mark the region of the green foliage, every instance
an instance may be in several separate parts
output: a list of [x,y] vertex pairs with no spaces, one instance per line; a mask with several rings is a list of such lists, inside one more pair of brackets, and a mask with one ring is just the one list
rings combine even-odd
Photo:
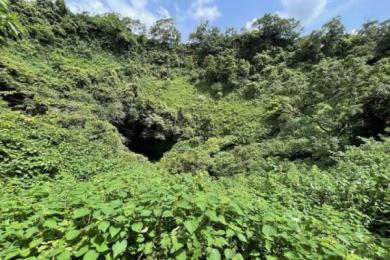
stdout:
[[180,37],[181,37],[180,33],[176,27],[175,21],[173,19],[169,18],[167,19],[162,19],[156,22],[150,29],[150,33],[154,40],[156,40],[158,43],[163,44],[168,46],[177,45],[180,41]]
[[250,64],[246,61],[242,59],[237,59],[234,52],[229,50],[222,53],[216,56],[207,56],[204,63],[204,77],[207,82],[211,84],[214,83],[220,83],[226,85],[226,87],[222,87],[222,89],[213,90],[217,92],[227,90],[239,86],[241,80],[248,77],[250,68]]
[[180,43],[180,36],[172,19],[158,21],[148,35],[142,22],[120,17],[115,14],[95,15],[70,13],[63,0],[11,1],[9,7],[0,0],[1,13],[16,13],[26,31],[26,39],[16,42],[1,25],[0,35],[8,40],[0,49],[0,259],[385,259],[389,258],[390,171],[389,108],[390,65],[388,58],[388,22],[368,22],[358,34],[347,34],[339,18],[332,19],[319,31],[300,38],[296,21],[268,14],[257,20],[251,30],[237,32],[229,28],[225,33],[203,22],[191,36],[189,44]]
[[8,0],[0,0],[0,41],[1,41],[5,40],[5,38],[18,38],[20,34],[21,29],[20,31],[21,26],[19,22],[15,13],[10,12],[8,5],[9,5]]
[[[112,126],[93,118],[65,118],[55,113],[50,113],[46,118],[26,116],[17,112],[12,112],[0,106],[1,129],[0,136],[0,173],[1,178],[12,177],[21,177],[27,179],[44,175],[51,177],[65,173],[71,173],[78,178],[87,178],[99,172],[115,168],[119,169],[125,166],[122,161],[125,157],[130,160],[137,161],[137,157],[124,154],[120,147],[120,141],[115,132]],[[105,159],[113,159],[110,163],[102,161]],[[100,140],[93,144],[89,143],[94,140]]]
[[[301,258],[356,257],[368,257],[385,256],[385,251],[375,244],[375,240],[359,222],[359,216],[351,212],[339,213],[328,206],[315,206],[310,210],[301,211],[274,203],[270,203],[253,193],[245,186],[226,180],[225,185],[210,181],[207,177],[173,176],[160,172],[156,172],[144,166],[138,166],[127,172],[118,172],[99,175],[87,182],[79,182],[70,176],[55,183],[36,180],[32,188],[23,189],[17,180],[2,182],[1,199],[1,230],[0,245],[2,258],[39,256],[44,258],[65,256],[92,259],[99,257],[123,258],[140,257],[163,258],[191,257],[198,258],[206,257],[218,259],[223,256],[235,258],[295,256]],[[8,202],[14,198],[29,199],[29,204],[22,207]]]
[[237,40],[241,56],[249,60],[259,52],[277,47],[285,48],[293,45],[299,35],[298,30],[299,22],[293,19],[285,19],[275,15],[267,14],[252,23],[250,30],[242,34]]

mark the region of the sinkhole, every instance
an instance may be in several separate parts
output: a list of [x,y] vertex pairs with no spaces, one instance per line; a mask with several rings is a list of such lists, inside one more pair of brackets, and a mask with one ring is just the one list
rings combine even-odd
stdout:
[[159,161],[163,157],[164,153],[168,152],[178,141],[180,137],[180,134],[176,134],[171,132],[161,133],[156,125],[149,126],[139,121],[125,124],[116,125],[118,130],[122,135],[125,139],[124,144],[128,149],[138,154],[140,154],[146,157],[153,162]]

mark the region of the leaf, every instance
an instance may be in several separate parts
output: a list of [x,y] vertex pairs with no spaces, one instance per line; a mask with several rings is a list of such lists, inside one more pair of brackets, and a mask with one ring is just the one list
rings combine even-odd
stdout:
[[232,237],[236,234],[235,233],[233,230],[229,229],[226,231],[226,236],[227,238]]
[[284,255],[286,258],[291,259],[298,259],[297,253],[296,255],[294,252],[290,251],[287,252],[285,252]]
[[144,252],[144,254],[148,255],[152,253],[154,248],[154,246],[153,242],[149,242],[145,244],[143,252]]
[[29,248],[34,248],[41,244],[43,241],[43,239],[41,238],[36,239],[32,240],[29,244]]
[[78,250],[75,252],[74,251],[74,256],[79,257],[80,257],[86,253],[89,249],[89,246],[84,246]]
[[98,228],[100,230],[103,232],[106,232],[107,230],[110,226],[110,222],[106,221],[102,221],[104,222],[99,223]]
[[57,224],[56,220],[52,219],[49,219],[45,221],[43,225],[43,226],[51,229],[55,229],[57,228]]
[[55,258],[58,260],[66,260],[71,259],[71,253],[69,251],[65,251],[63,252]]
[[127,247],[127,242],[128,241],[124,240],[120,242],[119,241],[114,244],[112,250],[113,248],[113,257],[115,258],[120,255],[124,252],[125,252],[125,251]]
[[207,210],[205,214],[211,221],[218,222],[219,220],[215,211]]
[[81,231],[77,230],[73,230],[69,231],[65,236],[65,238],[67,241],[71,241],[78,237],[80,235]]
[[187,256],[185,250],[182,250],[181,253],[176,256],[176,260],[186,260],[187,258]]
[[228,245],[228,243],[226,239],[222,237],[218,237],[214,239],[213,244],[215,246],[218,248],[222,248],[226,245]]
[[12,259],[17,256],[20,255],[20,250],[14,250],[10,252],[4,257],[7,259]]
[[216,249],[211,249],[208,257],[209,260],[219,260],[221,259],[221,255],[219,251]]
[[238,237],[240,241],[244,242],[248,242],[247,241],[246,237],[242,234],[238,234],[237,237]]
[[150,216],[152,213],[152,211],[150,210],[145,210],[141,211],[141,216],[146,217]]
[[234,250],[228,248],[224,250],[224,254],[226,258],[226,259],[230,259],[234,256],[235,252]]
[[98,253],[94,250],[90,250],[83,256],[83,260],[94,260],[98,259],[99,255],[99,253]]
[[262,228],[262,233],[267,237],[272,237],[275,233],[276,235],[276,231],[275,228],[271,227],[273,226],[268,225],[264,225]]
[[111,237],[113,237],[119,233],[121,229],[117,227],[113,226],[112,225],[109,229],[109,234],[110,232]]
[[162,209],[161,208],[157,208],[153,210],[153,213],[155,217],[160,217],[162,214]]
[[239,253],[235,255],[232,257],[232,260],[244,260],[243,256]]
[[199,225],[199,222],[195,220],[190,220],[192,221],[185,221],[184,224],[185,228],[189,231],[190,234],[193,234],[197,229]]
[[81,209],[76,209],[73,214],[73,219],[78,219],[86,216],[90,214],[91,211],[89,209],[85,208],[79,208]]
[[171,253],[177,252],[179,250],[184,246],[182,243],[180,243],[175,235],[173,235],[172,238],[172,245],[170,249]]
[[28,229],[27,229],[24,236],[26,237],[24,238],[28,238],[27,239],[32,237],[35,233],[39,231],[37,227],[33,227]]
[[162,215],[162,217],[166,218],[171,217],[173,217],[173,212],[168,210],[166,211],[164,211]]
[[131,229],[135,232],[139,233],[141,232],[143,228],[143,224],[140,222],[136,222],[138,223],[135,223],[131,225]]

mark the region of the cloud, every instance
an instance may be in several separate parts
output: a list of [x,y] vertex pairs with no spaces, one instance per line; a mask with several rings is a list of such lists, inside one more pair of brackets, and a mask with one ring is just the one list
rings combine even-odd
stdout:
[[109,12],[109,11],[104,5],[104,3],[98,0],[85,0],[83,1],[67,1],[67,4],[71,11],[74,12],[78,13],[86,11],[91,13],[96,14],[107,12]]
[[314,19],[321,15],[325,9],[328,3],[328,0],[281,0],[282,10],[278,11],[277,14],[283,17],[295,18],[301,21],[303,25],[307,25],[311,23]]
[[169,11],[160,6],[156,6],[156,9],[152,11],[148,6],[150,0],[68,0],[67,2],[69,7],[71,11],[76,12],[82,12],[86,11],[95,14],[100,14],[109,12],[113,12],[118,13],[124,17],[128,17],[139,20],[149,26],[159,19],[164,18],[170,17]]
[[254,18],[251,20],[246,22],[245,27],[243,29],[247,31],[251,31],[255,28],[253,28],[253,24],[258,20],[258,18]]
[[217,5],[213,4],[214,0],[195,0],[191,5],[189,9],[189,13],[191,18],[197,20],[207,20],[212,21],[216,19],[221,16],[221,14]]

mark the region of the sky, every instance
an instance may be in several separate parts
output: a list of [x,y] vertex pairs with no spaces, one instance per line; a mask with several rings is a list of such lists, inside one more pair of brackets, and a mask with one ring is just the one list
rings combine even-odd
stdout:
[[140,20],[148,26],[152,25],[158,19],[171,17],[175,19],[184,39],[185,40],[201,21],[206,20],[210,21],[211,25],[217,26],[223,30],[230,27],[236,28],[238,30],[249,26],[254,19],[259,18],[268,13],[278,14],[283,17],[290,18],[295,18],[301,21],[304,34],[309,33],[313,30],[321,28],[321,26],[335,16],[341,16],[344,23],[348,31],[358,30],[365,21],[372,20],[377,20],[382,21],[390,18],[390,0],[66,0],[69,7],[73,12],[81,12],[85,11],[94,14],[100,14],[110,12],[115,12],[121,15]]

